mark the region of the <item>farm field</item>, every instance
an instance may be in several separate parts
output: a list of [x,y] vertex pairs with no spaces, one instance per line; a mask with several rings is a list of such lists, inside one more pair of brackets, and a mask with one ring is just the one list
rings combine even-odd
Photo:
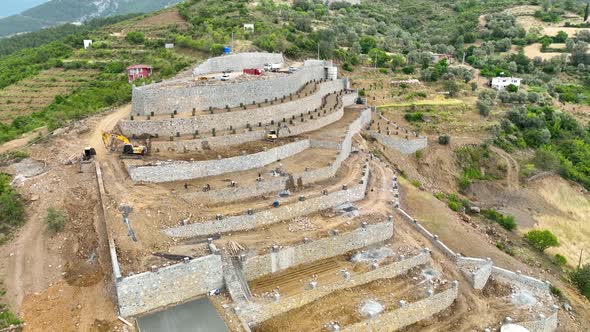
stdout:
[[79,70],[67,70],[54,68],[43,71],[34,77],[29,78],[0,90],[0,122],[6,123],[11,121],[15,116],[26,115],[40,110],[54,101],[57,95],[65,95],[69,94],[77,88],[85,85],[94,79],[98,71],[89,69]]

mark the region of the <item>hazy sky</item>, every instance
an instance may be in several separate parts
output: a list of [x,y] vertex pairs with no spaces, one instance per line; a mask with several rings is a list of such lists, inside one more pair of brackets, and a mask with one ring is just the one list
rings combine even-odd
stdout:
[[49,0],[0,0],[0,17],[3,17],[12,15],[17,14],[27,9],[31,8]]

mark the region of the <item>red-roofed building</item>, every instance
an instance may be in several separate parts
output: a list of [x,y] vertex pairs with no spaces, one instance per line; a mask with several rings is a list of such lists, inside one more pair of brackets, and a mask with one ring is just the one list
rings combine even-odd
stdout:
[[152,73],[152,67],[147,65],[135,65],[127,68],[129,82],[131,82],[137,79],[150,77]]

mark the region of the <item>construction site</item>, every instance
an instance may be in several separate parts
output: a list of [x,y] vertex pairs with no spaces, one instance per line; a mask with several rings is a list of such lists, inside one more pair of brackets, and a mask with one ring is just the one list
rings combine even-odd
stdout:
[[[276,53],[239,53],[210,59],[196,66],[188,77],[134,87],[131,105],[67,130],[81,133],[78,141],[55,135],[64,146],[88,145],[79,161],[66,153],[35,146],[32,150],[68,165],[33,184],[21,173],[22,191],[33,194],[52,183],[75,182],[79,191],[68,188],[71,211],[86,211],[79,219],[92,218],[92,240],[77,241],[69,251],[79,256],[69,275],[80,284],[99,285],[96,291],[114,305],[121,330],[154,331],[467,331],[556,331],[560,310],[545,278],[498,264],[490,257],[470,257],[445,244],[405,208],[410,202],[394,168],[379,151],[395,150],[406,155],[427,147],[428,139],[386,118],[363,97],[348,78],[340,76],[336,66],[327,61],[311,60],[292,65]],[[87,258],[93,245],[100,249],[94,254],[102,273],[88,267],[95,263]],[[110,320],[97,312],[94,323],[76,322],[75,329]],[[269,63],[282,69],[247,73],[250,68],[262,68]],[[61,239],[60,250],[73,240]]]

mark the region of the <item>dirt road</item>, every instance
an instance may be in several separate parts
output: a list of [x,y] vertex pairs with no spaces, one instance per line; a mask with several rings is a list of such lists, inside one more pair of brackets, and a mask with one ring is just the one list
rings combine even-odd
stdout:
[[506,184],[509,189],[518,189],[520,186],[519,181],[520,167],[518,163],[510,154],[503,150],[495,146],[490,146],[490,150],[497,154],[504,159],[507,165]]

